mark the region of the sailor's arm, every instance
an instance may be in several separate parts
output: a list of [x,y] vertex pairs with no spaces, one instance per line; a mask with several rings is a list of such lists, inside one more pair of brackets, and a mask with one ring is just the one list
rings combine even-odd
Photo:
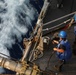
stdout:
[[52,43],[55,44],[53,43],[57,44],[60,42],[56,40],[53,40]]
[[63,53],[64,51],[64,49],[54,48],[53,49],[53,50],[58,52]]
[[59,48],[53,48],[53,50],[58,52],[63,53],[65,51],[66,47],[65,46],[61,44]]

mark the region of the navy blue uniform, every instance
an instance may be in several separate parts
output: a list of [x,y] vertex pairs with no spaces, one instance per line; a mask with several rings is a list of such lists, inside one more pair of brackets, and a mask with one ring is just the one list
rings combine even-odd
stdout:
[[60,60],[65,60],[66,61],[71,58],[72,54],[71,47],[68,41],[67,40],[65,41],[61,40],[63,41],[60,41],[59,45],[58,43],[58,48],[64,49],[64,52],[63,53],[57,52],[57,55]]

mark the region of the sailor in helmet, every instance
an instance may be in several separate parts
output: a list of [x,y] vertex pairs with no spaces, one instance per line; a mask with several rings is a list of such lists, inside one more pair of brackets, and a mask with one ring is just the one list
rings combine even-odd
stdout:
[[67,39],[67,33],[64,31],[60,31],[59,35],[58,33],[59,39],[59,41],[53,40],[53,42],[57,44],[57,47],[53,48],[54,51],[56,51],[57,56],[59,60],[58,64],[54,66],[55,69],[59,71],[61,71],[62,65],[72,57],[72,53],[70,44]]

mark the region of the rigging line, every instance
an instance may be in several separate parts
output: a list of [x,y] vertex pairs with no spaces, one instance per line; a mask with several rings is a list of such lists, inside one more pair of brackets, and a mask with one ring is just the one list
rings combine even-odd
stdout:
[[55,26],[48,28],[41,30],[44,31],[49,31],[47,30],[53,29],[57,27],[62,25],[63,24],[64,24],[72,19],[69,19]]
[[[45,69],[45,71],[48,70],[49,64],[50,64],[50,60],[55,53],[55,51],[52,51],[52,52],[48,60],[47,65]],[[51,71],[55,73],[55,71],[49,70]]]
[[45,26],[49,24],[62,19],[72,15],[76,13],[76,11],[74,12],[73,12],[64,16],[61,17],[48,22],[42,25]]
[[[33,47],[32,52],[29,58],[30,59],[28,60],[33,62],[33,60],[31,60],[33,53],[34,52],[37,45],[39,39],[41,35],[41,33],[38,35],[37,33],[38,39],[35,43],[34,48]],[[41,29],[41,31],[42,31],[42,30]]]
[[[31,54],[29,58],[29,62],[30,61],[34,51],[37,45],[38,41],[37,40],[36,42],[33,49]],[[38,36],[38,40],[39,40],[39,38],[41,34]],[[32,61],[33,63],[33,60]]]
[[55,53],[55,51],[52,51],[52,52],[47,63],[46,69],[45,70],[48,68],[50,60]]

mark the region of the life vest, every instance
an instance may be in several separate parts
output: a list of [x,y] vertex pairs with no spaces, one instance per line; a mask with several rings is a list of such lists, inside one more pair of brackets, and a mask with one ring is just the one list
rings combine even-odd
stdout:
[[71,49],[70,44],[67,40],[65,41],[61,40],[63,41],[59,41],[61,42],[56,46],[59,48],[60,44],[65,46],[65,51],[63,53],[57,52],[57,55],[60,60],[65,60],[66,61],[71,58],[72,54],[72,53]]

